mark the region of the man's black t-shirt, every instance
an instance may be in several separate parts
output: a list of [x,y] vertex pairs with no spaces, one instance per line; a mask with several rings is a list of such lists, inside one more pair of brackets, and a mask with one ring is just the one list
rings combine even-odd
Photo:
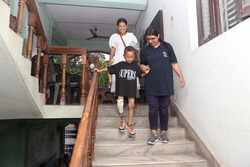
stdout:
[[111,74],[115,74],[116,78],[116,91],[115,91],[117,96],[136,97],[136,96],[137,80],[136,82],[137,77],[140,77],[141,73],[141,72],[140,68],[138,64],[133,62],[132,63],[128,63],[123,61],[109,67],[108,68],[108,72]]

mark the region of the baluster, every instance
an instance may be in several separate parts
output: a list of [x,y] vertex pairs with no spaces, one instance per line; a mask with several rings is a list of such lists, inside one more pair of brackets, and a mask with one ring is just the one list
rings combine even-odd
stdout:
[[66,84],[66,68],[67,58],[67,54],[63,54],[62,57],[62,77],[61,92],[60,105],[65,105],[66,103],[65,92],[66,92],[65,88]]
[[31,14],[30,12],[28,22],[29,27],[29,31],[27,45],[26,57],[30,60],[31,60],[32,51],[33,45],[33,38],[35,23],[36,21],[35,16],[32,12]]
[[86,90],[86,75],[87,77],[86,72],[87,71],[86,68],[87,56],[82,54],[82,73],[81,88],[81,95],[80,104],[83,105],[85,104],[86,99],[87,95]]
[[10,0],[2,0],[8,5],[10,5]]
[[40,58],[41,58],[42,44],[43,41],[42,36],[38,36],[37,41],[37,55],[36,66],[35,73],[35,77],[39,79],[40,67],[41,62],[40,64],[41,61]]
[[90,65],[89,60],[87,60],[86,65],[86,81],[85,79],[86,85],[85,83],[86,87],[86,98],[88,93],[88,92],[90,88],[90,84],[89,80],[90,74],[89,76],[90,72]]
[[44,70],[43,78],[42,85],[42,93],[46,94],[47,83],[48,73],[47,74],[48,70],[49,58],[48,54],[45,54],[43,58]]
[[22,31],[23,21],[24,8],[27,1],[28,0],[19,0],[18,6],[19,6],[17,18],[16,28],[16,32],[19,36],[20,35]]

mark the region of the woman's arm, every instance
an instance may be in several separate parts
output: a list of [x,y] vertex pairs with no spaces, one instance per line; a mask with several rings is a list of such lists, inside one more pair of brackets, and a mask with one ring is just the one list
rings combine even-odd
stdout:
[[112,64],[112,62],[116,49],[112,46],[110,50],[110,56],[108,64],[108,66],[111,66]]
[[172,67],[177,75],[179,76],[179,83],[181,88],[183,88],[185,85],[184,77],[183,76],[180,68],[178,64],[179,63],[172,63],[172,65],[171,63]]

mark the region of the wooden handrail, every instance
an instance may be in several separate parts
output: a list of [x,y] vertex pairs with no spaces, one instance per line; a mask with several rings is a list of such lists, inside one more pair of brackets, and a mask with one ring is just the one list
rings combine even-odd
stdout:
[[[92,165],[93,151],[94,147],[95,135],[96,122],[97,118],[98,96],[98,76],[97,72],[94,72],[92,79],[90,88],[85,105],[83,113],[81,120],[79,124],[78,132],[70,164],[70,167],[91,167]],[[99,60],[100,59],[96,58],[95,67],[99,67]]]
[[[41,65],[41,60],[40,60],[42,51],[45,55],[47,51],[47,41],[46,36],[44,32],[41,20],[39,14],[36,4],[35,0],[19,0],[18,6],[19,5],[16,25],[15,30],[18,35],[21,35],[22,30],[23,26],[23,22],[24,10],[26,4],[29,13],[28,20],[29,31],[28,36],[26,49],[26,53],[25,57],[27,57],[27,59],[31,60],[32,54],[33,43],[33,39],[34,33],[37,37],[37,45],[36,43],[37,51],[36,66],[34,74],[35,78],[39,78],[40,67]],[[9,2],[9,0],[4,1]]]

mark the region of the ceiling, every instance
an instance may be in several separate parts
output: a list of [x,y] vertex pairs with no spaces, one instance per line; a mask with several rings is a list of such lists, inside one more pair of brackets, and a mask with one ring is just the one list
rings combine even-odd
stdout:
[[[61,31],[66,40],[77,41],[83,41],[87,40],[92,42],[95,41],[100,42],[107,41],[110,36],[117,31],[116,23],[117,19],[122,17],[127,19],[128,23],[128,31],[133,32],[142,11],[146,8],[147,4],[147,0],[134,0],[130,2],[132,0],[72,0],[69,2],[65,0],[54,0],[52,3],[51,0],[38,0],[40,5],[48,16],[55,22],[56,28]],[[97,36],[107,37],[105,38],[92,38],[95,32]]]

